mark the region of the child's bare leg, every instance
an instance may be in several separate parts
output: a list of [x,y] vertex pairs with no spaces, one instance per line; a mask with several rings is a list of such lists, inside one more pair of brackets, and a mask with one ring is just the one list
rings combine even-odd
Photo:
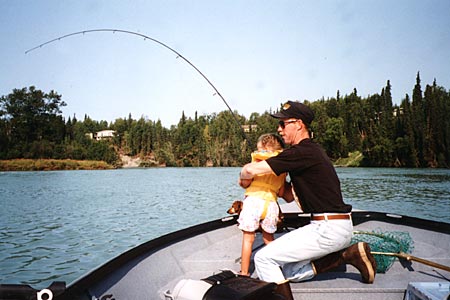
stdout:
[[249,270],[250,262],[252,251],[252,247],[254,242],[255,236],[255,232],[251,232],[243,231],[242,251],[241,254],[241,269],[240,274],[242,275],[249,276]]
[[274,239],[274,235],[270,233],[268,233],[263,230],[262,231],[261,229],[262,233],[263,240],[266,245],[273,241]]

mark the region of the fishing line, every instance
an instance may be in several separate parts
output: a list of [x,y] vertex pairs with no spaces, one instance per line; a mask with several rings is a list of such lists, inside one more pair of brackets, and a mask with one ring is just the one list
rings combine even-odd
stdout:
[[212,95],[218,95],[223,102],[231,113],[236,123],[239,127],[243,137],[247,142],[250,147],[250,142],[242,126],[237,117],[227,102],[222,95],[209,79],[191,62],[181,54],[177,51],[166,44],[156,39],[140,33],[132,31],[117,29],[92,29],[72,33],[61,36],[43,43],[24,52],[27,54],[46,45],[53,43],[72,36],[79,35],[83,35],[87,33],[104,32],[121,33],[133,35],[141,37],[145,40],[149,40],[158,44],[169,50],[177,55],[176,59],[177,58],[181,58],[199,73],[207,82],[213,89],[215,93]]

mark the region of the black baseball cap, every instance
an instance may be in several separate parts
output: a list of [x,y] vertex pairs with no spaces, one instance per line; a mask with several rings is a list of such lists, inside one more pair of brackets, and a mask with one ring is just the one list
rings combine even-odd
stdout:
[[271,115],[272,117],[280,119],[286,119],[290,118],[301,119],[306,125],[310,125],[314,118],[314,114],[312,110],[306,105],[297,101],[287,101],[282,107],[279,112]]

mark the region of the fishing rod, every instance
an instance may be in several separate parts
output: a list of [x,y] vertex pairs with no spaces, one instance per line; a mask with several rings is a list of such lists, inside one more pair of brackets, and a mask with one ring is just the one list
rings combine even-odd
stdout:
[[177,58],[181,58],[199,73],[207,82],[213,89],[215,93],[212,95],[218,95],[227,107],[231,113],[236,123],[239,127],[243,137],[247,142],[250,147],[250,141],[247,137],[243,128],[236,115],[231,108],[223,96],[208,78],[191,62],[181,54],[177,51],[166,44],[156,39],[140,33],[132,31],[117,29],[90,29],[92,30],[87,30],[70,33],[56,38],[43,43],[37,46],[25,51],[25,54],[41,48],[46,45],[53,43],[72,36],[79,35],[83,35],[88,33],[103,32],[121,33],[133,35],[142,37],[146,40],[152,41],[160,45],[169,50],[177,55],[176,59]]

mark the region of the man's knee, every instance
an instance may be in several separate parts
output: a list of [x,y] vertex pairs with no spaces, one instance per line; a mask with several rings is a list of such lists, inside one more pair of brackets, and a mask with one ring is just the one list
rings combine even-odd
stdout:
[[259,251],[255,253],[254,257],[254,261],[255,265],[258,265],[264,261],[265,259],[262,253],[261,255],[261,252],[263,251]]
[[254,262],[256,266],[260,265],[260,266],[264,265],[271,264],[273,260],[271,258],[269,254],[270,253],[266,251],[267,246],[255,253],[254,258]]

